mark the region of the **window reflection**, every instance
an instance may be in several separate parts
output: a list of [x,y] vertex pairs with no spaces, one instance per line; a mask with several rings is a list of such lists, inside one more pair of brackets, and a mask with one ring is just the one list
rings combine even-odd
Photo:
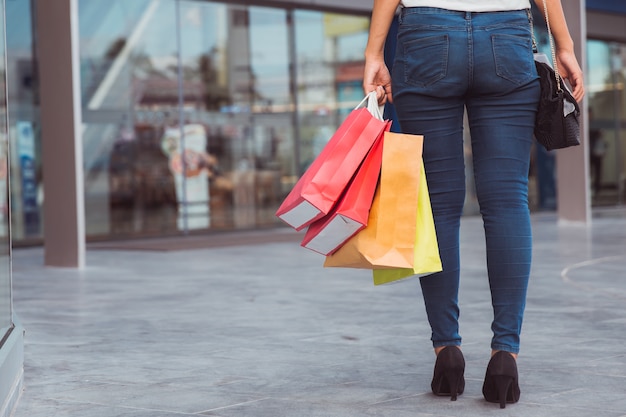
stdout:
[[11,232],[14,240],[40,237],[42,232],[41,209],[41,189],[42,185],[38,114],[38,100],[37,85],[33,60],[33,38],[31,30],[31,1],[11,1],[5,3],[6,12],[7,54],[7,81],[10,86],[8,93],[8,128],[12,151],[10,156],[11,176],[12,227]]
[[626,95],[624,89],[626,78],[626,45],[612,42],[589,40],[587,44],[588,67],[587,84],[589,110],[589,149],[590,179],[593,204],[597,206],[623,204],[626,199]]
[[4,7],[0,7],[0,14],[0,67],[0,339],[5,335],[8,329],[12,326],[11,285],[10,252],[10,248],[11,238],[9,224],[9,212],[8,197],[9,193],[8,156],[9,148],[8,144],[7,105],[7,74],[5,66],[6,57],[5,28],[4,24],[5,20],[4,11]]
[[296,11],[295,16],[296,58],[298,84],[297,88],[299,109],[298,113],[300,133],[300,160],[299,173],[304,171],[321,150],[341,121],[363,98],[361,83],[363,70],[362,52],[366,41],[369,22],[368,18],[309,11]]
[[[208,165],[205,177],[208,201],[207,226],[215,228],[250,227],[277,222],[273,215],[280,196],[280,165],[279,158],[281,142],[289,140],[290,112],[292,105],[289,95],[288,52],[286,11],[278,9],[213,4],[190,1],[181,3],[181,24],[185,38],[197,40],[183,43],[181,52],[188,80],[204,89],[205,100],[195,106],[185,102],[185,120],[188,125],[201,126],[206,135],[204,157]],[[189,197],[201,194],[187,190]]]
[[[85,187],[87,230],[88,235],[115,234],[159,234],[177,230],[177,204],[173,177],[162,144],[164,134],[171,125],[175,124],[178,105],[178,68],[176,36],[175,3],[150,0],[116,1],[111,2],[97,1],[80,2],[81,64],[84,112],[83,147],[85,166]],[[193,97],[197,91],[187,86]]]
[[288,35],[287,28],[286,11],[251,6],[249,13],[250,62],[251,100],[255,112],[285,112],[293,110],[289,94],[289,75]]
[[93,235],[123,235],[172,233],[189,230],[247,228],[281,224],[273,214],[300,174],[325,143],[343,117],[361,100],[362,56],[368,23],[368,18],[216,2],[159,0],[82,0],[80,4],[82,93],[85,107],[83,132],[88,234]]

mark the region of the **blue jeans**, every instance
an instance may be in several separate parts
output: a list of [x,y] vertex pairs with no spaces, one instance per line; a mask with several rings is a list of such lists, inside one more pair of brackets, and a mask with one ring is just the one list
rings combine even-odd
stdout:
[[421,134],[425,137],[423,155],[443,267],[443,271],[420,279],[434,346],[460,345],[458,295],[460,271],[459,230],[465,195],[465,174],[463,141],[464,109],[467,113],[471,137],[474,179],[485,231],[488,275],[494,315],[492,349],[518,353],[531,262],[532,240],[527,196],[529,164],[534,124],[540,89],[532,52],[529,16],[526,10],[482,13],[459,12],[433,8],[404,8],[400,16],[397,49],[392,71],[394,102],[402,131],[406,133]]

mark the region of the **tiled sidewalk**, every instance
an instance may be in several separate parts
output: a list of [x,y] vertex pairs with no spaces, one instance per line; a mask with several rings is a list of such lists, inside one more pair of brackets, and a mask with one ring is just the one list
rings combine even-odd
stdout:
[[321,268],[322,258],[292,242],[283,242],[168,252],[90,249],[85,271],[42,267],[42,249],[19,249],[14,252],[14,305],[25,331],[25,389],[14,417],[173,417],[178,416],[289,417],[430,416],[613,417],[626,416],[626,218],[618,212],[596,218],[591,228],[557,225],[553,215],[534,215],[534,259],[520,359],[521,401],[502,410],[482,399],[481,386],[489,354],[491,307],[485,271],[482,223],[478,217],[464,217],[462,224],[462,251],[461,326],[467,363],[465,392],[456,403],[429,393],[434,360],[418,280],[374,288],[368,271]]

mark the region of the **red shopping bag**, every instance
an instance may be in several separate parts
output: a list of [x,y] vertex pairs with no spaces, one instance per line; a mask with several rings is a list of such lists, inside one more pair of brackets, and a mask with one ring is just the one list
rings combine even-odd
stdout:
[[330,139],[320,154],[302,176],[280,206],[276,213],[279,218],[297,230],[301,230],[316,220],[326,215],[337,202],[348,184],[376,140],[386,128],[389,122],[384,121],[374,93],[370,93],[348,116]]
[[382,162],[383,138],[382,133],[373,146],[337,204],[329,214],[314,222],[308,227],[301,245],[304,247],[324,255],[328,255],[334,252],[351,237],[366,226],[379,177]]

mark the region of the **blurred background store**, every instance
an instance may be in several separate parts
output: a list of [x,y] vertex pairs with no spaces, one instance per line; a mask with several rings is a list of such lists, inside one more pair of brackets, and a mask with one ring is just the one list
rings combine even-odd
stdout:
[[[273,215],[280,202],[347,113],[361,100],[362,55],[369,22],[369,7],[352,0],[326,7],[333,2],[277,1],[225,2],[190,0],[78,0],[85,205],[87,239],[97,240],[199,233],[215,230],[257,229],[282,225]],[[623,86],[626,73],[626,6],[623,2],[587,0],[588,101],[592,116],[589,129],[592,205],[599,206],[623,205],[626,197],[626,97]],[[13,215],[13,239],[16,244],[40,244],[43,238],[41,149],[36,49],[37,0],[6,0],[9,98],[9,132],[13,145],[11,186]],[[530,174],[530,203],[533,210],[555,210],[554,156],[537,148]],[[539,23],[536,30],[544,51],[548,42]],[[607,33],[607,19],[613,19],[621,30]],[[476,212],[475,205],[467,204],[468,215]]]

